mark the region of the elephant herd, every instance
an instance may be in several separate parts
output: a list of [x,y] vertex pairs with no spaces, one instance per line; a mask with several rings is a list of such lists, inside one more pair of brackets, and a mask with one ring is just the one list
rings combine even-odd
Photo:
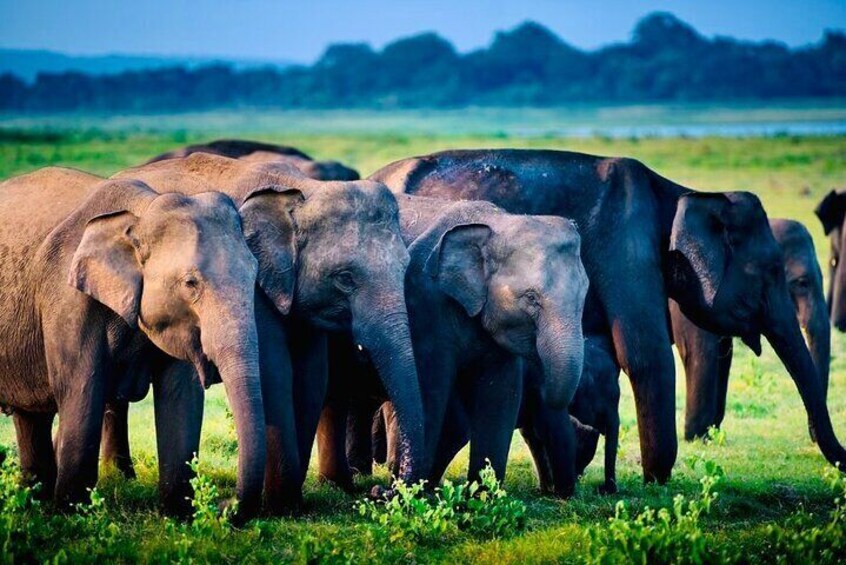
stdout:
[[237,518],[297,511],[315,438],[321,478],[352,490],[354,473],[370,473],[374,460],[386,463],[399,479],[437,484],[456,453],[470,442],[469,478],[477,477],[487,460],[503,478],[513,431],[519,427],[534,459],[541,490],[568,497],[605,435],[605,492],[615,492],[620,368],[628,375],[634,392],[644,480],[666,482],[677,458],[673,342],[679,349],[687,377],[686,439],[698,437],[723,421],[733,336],[760,353],[762,335],[769,341],[794,381],[806,409],[811,436],[829,463],[846,466],[846,452],[835,436],[826,403],[830,354],[830,323],[846,332],[846,269],[839,259],[846,237],[846,192],[832,191],[815,210],[832,242],[828,299],[809,233],[795,220],[769,220],[758,198],[749,192],[699,193],[665,179],[636,160],[541,150],[459,150],[400,160],[361,180],[357,172],[335,161],[316,161],[294,148],[239,140],[222,140],[169,152],[109,178],[53,166],[0,183],[0,406],[13,416],[23,473],[61,506],[81,500],[96,482],[100,457],[133,477],[127,420],[129,405],[153,391],[161,508],[176,515],[188,512],[192,471],[186,464],[199,449],[205,388],[222,381],[233,416],[238,443]]

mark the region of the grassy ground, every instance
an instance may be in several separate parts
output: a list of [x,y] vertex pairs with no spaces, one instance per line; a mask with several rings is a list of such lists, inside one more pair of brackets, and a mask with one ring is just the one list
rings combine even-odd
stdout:
[[[306,487],[306,512],[299,518],[261,521],[242,530],[195,540],[156,514],[156,470],[152,407],[148,400],[131,409],[131,439],[140,479],[129,483],[107,472],[98,487],[107,508],[106,520],[118,524],[112,540],[98,544],[72,535],[48,537],[35,555],[43,560],[62,548],[70,559],[95,560],[110,556],[158,561],[182,557],[236,561],[339,559],[345,554],[357,561],[527,562],[578,561],[588,545],[587,527],[612,517],[617,500],[627,500],[634,508],[668,506],[676,493],[697,494],[700,474],[683,463],[694,454],[718,462],[727,473],[713,512],[704,522],[709,545],[736,549],[749,560],[774,560],[765,528],[782,523],[801,506],[820,515],[833,507],[832,495],[820,477],[825,462],[808,438],[804,412],[795,388],[770,348],[758,359],[738,343],[730,386],[724,442],[682,444],[674,477],[666,486],[642,485],[633,401],[626,385],[621,410],[623,433],[618,467],[620,494],[602,497],[594,492],[602,477],[601,457],[590,467],[574,499],[565,502],[538,495],[527,449],[516,434],[505,487],[528,506],[526,532],[506,540],[484,541],[464,535],[445,538],[441,544],[419,544],[380,537],[351,509],[355,499],[317,482],[312,468]],[[275,136],[260,132],[257,138],[295,145],[319,158],[336,158],[369,173],[397,158],[453,147],[548,147],[636,157],[666,176],[689,186],[707,190],[751,190],[760,195],[770,215],[802,220],[814,235],[822,262],[829,248],[811,210],[825,192],[843,184],[846,173],[846,137],[616,139],[593,137],[575,140],[551,137],[465,136],[365,134]],[[107,130],[93,130],[52,133],[39,128],[0,131],[0,179],[47,165],[68,165],[107,175],[177,145],[204,140],[209,134]],[[220,387],[209,393],[203,439],[201,468],[225,493],[233,489],[236,450]],[[835,429],[846,439],[846,336],[836,333],[829,400]],[[11,419],[0,419],[0,445],[15,444]],[[679,430],[683,421],[683,375],[677,379],[677,411]],[[464,452],[449,469],[448,477],[460,478],[467,464]],[[376,480],[387,480],[385,469],[379,469]],[[362,490],[374,481],[361,481]]]

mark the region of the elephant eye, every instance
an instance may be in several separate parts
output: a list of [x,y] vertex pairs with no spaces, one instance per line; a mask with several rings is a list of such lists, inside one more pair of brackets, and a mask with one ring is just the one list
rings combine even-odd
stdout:
[[352,274],[348,271],[339,271],[333,274],[333,280],[335,285],[340,291],[348,294],[354,291],[356,287],[356,284]]
[[185,294],[190,301],[198,301],[202,288],[202,283],[198,276],[193,274],[188,274],[180,281]]
[[530,290],[524,293],[523,298],[527,305],[532,308],[536,309],[541,307],[540,299],[537,293],[532,290]]
[[790,285],[794,290],[801,291],[807,290],[811,285],[808,277],[802,276],[790,282]]

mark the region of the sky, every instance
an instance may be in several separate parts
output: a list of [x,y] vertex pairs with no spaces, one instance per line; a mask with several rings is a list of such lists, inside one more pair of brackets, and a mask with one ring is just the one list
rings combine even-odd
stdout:
[[496,30],[510,29],[529,18],[544,24],[572,45],[586,49],[629,38],[636,21],[651,11],[671,11],[707,36],[728,35],[747,40],[776,39],[793,46],[817,42],[825,29],[846,29],[846,0],[685,0],[663,1],[617,0],[147,0],[0,0],[0,47],[42,49],[85,55],[110,53],[191,56],[219,56],[242,59],[283,59],[306,63],[313,62],[331,42],[367,42],[378,48],[397,38],[424,31],[437,31],[464,52],[488,44]]

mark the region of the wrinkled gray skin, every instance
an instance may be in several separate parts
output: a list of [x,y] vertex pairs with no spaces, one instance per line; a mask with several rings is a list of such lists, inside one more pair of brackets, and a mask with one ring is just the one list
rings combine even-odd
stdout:
[[[682,314],[677,304],[671,301],[670,309],[674,339],[685,367],[686,383],[685,439],[689,441],[706,436],[709,426],[720,427],[725,414],[728,379],[732,360],[733,338],[712,333],[695,325]],[[775,239],[781,249],[784,261],[784,273],[797,320],[817,370],[823,393],[828,389],[830,358],[830,325],[823,288],[823,279],[811,236],[801,223],[784,219],[771,219],[769,223]],[[813,427],[809,422],[810,434],[814,437]]]
[[[469,476],[474,480],[489,459],[499,479],[503,477],[521,398],[524,362],[537,365],[540,394],[548,405],[566,408],[575,392],[583,363],[582,312],[588,283],[579,256],[580,238],[572,223],[557,217],[508,215],[487,202],[456,203],[417,197],[399,196],[401,230],[411,258],[406,281],[406,293],[425,416],[426,455],[433,464],[428,478],[434,486],[441,477],[439,446],[445,440],[440,432],[451,397],[466,412],[471,446]],[[321,476],[349,488],[352,474],[344,458],[347,411],[343,401],[350,393],[330,395],[334,400],[325,409],[318,435],[321,459]],[[330,382],[342,382],[353,354],[332,350],[332,360],[344,360],[334,365]],[[561,448],[573,461],[573,444]],[[365,439],[371,428],[368,415],[365,425]],[[393,440],[390,452],[401,442]],[[443,434],[453,433],[444,425]]]
[[303,152],[291,147],[245,140],[222,139],[203,144],[193,145],[168,152],[157,156],[147,162],[148,164],[164,160],[185,157],[194,153],[201,152],[255,162],[261,162],[274,161],[284,163],[295,167],[308,177],[318,180],[333,181],[348,181],[359,180],[360,176],[358,172],[336,161],[316,161]]
[[566,418],[572,423],[576,438],[575,474],[580,477],[593,458],[597,447],[599,435],[605,435],[604,467],[605,481],[599,488],[600,493],[607,494],[616,493],[616,463],[619,433],[619,402],[620,398],[619,375],[620,370],[615,361],[612,342],[606,337],[599,335],[588,335],[585,342],[585,360],[581,379],[574,397],[569,406],[569,418],[566,411],[556,410],[544,404],[534,388],[527,385],[520,417],[520,429],[534,460],[541,490],[545,492],[559,493],[563,490],[562,481],[568,477],[561,471],[566,469],[561,459],[561,445],[562,429],[566,428]]
[[[795,384],[813,426],[820,451],[831,464],[846,468],[846,451],[836,437],[816,369],[803,338],[785,280],[783,260],[759,198],[748,192],[700,193],[666,179],[636,160],[548,150],[451,150],[398,161],[374,173],[370,178],[386,183],[394,192],[457,200],[488,200],[513,213],[558,215],[576,221],[582,240],[582,258],[591,284],[583,324],[585,332],[611,335],[618,364],[628,375],[634,392],[645,481],[667,481],[677,456],[675,413],[675,374],[669,325],[668,298],[675,300],[688,318],[713,333],[737,336],[756,348],[762,336],[770,342]],[[835,297],[833,312],[839,312]]]
[[830,236],[831,246],[829,265],[829,285],[827,296],[831,324],[841,332],[846,332],[846,263],[843,259],[843,255],[846,250],[846,189],[831,191],[820,203],[814,211],[820,220],[826,235]]
[[[252,514],[260,501],[266,442],[260,389],[254,299],[257,264],[244,239],[237,210],[230,198],[219,193],[198,191],[195,195],[159,194],[136,180],[106,181],[69,169],[47,168],[0,184],[0,242],[5,250],[0,261],[3,299],[0,311],[0,403],[13,409],[22,465],[24,473],[43,484],[45,495],[53,495],[61,507],[84,499],[95,483],[105,398],[139,398],[153,378],[157,396],[191,386],[201,388],[193,377],[195,368],[203,384],[222,379],[233,412],[240,446],[237,493],[243,515]],[[60,421],[55,443],[51,438],[51,426],[56,412]],[[193,414],[172,413],[174,421]]]
[[[142,179],[163,192],[177,186],[190,193],[193,186],[211,184],[236,197],[245,190],[257,192],[240,210],[247,242],[259,261],[258,283],[261,289],[256,302],[262,384],[268,443],[268,462],[265,480],[265,499],[271,511],[283,512],[298,506],[326,388],[327,370],[326,331],[349,331],[356,342],[372,359],[385,390],[397,408],[401,439],[399,477],[412,482],[423,476],[423,414],[405,304],[404,279],[409,256],[400,236],[396,199],[382,184],[370,181],[346,182],[320,182],[307,178],[297,170],[280,163],[252,163],[198,152],[184,159],[167,160],[128,170],[120,175]],[[200,419],[185,423],[176,436],[183,438],[174,449],[174,460],[198,448]],[[182,486],[191,476],[186,472],[172,479]],[[202,405],[202,394],[180,402]],[[121,447],[126,441],[116,437],[112,443]],[[120,432],[126,425],[113,427]]]

